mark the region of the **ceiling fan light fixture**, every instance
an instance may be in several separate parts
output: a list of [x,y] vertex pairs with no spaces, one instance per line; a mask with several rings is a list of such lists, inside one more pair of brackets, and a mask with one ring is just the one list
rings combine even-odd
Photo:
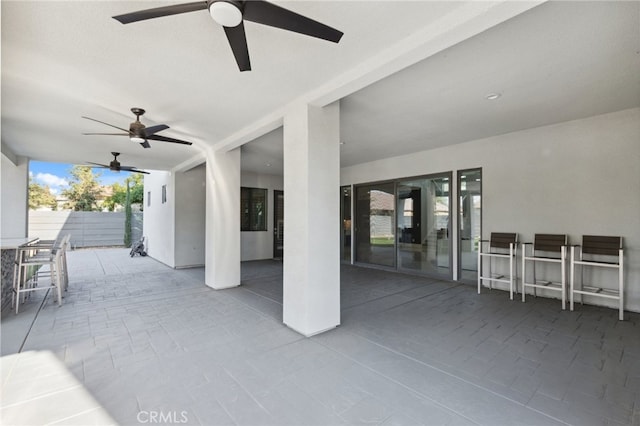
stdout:
[[225,27],[237,27],[242,21],[242,13],[239,7],[235,3],[224,0],[217,1],[214,1],[209,7],[209,12],[214,21]]
[[130,138],[131,141],[135,143],[141,143],[145,142],[145,139],[141,137],[135,135],[131,135]]

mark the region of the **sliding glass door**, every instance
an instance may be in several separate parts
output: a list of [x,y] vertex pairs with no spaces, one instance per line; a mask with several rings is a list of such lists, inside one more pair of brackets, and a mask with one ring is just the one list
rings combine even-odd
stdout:
[[356,187],[356,203],[355,207],[356,223],[355,233],[356,241],[356,261],[386,267],[395,267],[395,183],[381,183],[360,186]]
[[477,261],[477,254],[479,241],[481,236],[482,186],[481,182],[482,176],[482,169],[471,169],[469,170],[463,170],[458,172],[458,190],[459,208],[458,224],[459,228],[458,232],[459,238],[458,244],[459,252],[459,281],[476,281],[478,268]]
[[449,239],[450,233],[450,173],[399,181],[397,185],[397,201],[396,205],[398,242],[397,249],[397,266],[399,270],[403,270],[451,278],[451,247]]
[[[451,196],[450,192],[451,172],[434,175],[381,183],[359,185],[354,188],[355,208],[355,262],[452,279],[452,262],[450,238]],[[346,248],[343,245],[343,260]],[[343,198],[346,193],[343,187]]]
[[351,261],[352,228],[351,211],[351,206],[352,194],[350,186],[345,186],[341,188],[341,258],[342,262],[350,263]]

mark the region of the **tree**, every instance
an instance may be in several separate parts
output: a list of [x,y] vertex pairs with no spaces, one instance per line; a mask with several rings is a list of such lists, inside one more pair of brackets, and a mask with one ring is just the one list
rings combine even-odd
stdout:
[[96,200],[100,192],[100,186],[97,179],[101,174],[94,174],[92,168],[87,166],[79,166],[77,165],[72,167],[70,174],[71,176],[69,189],[63,191],[63,195],[67,197],[69,201],[65,206],[73,208],[74,211],[92,211],[97,210]]
[[[142,174],[133,174],[125,180],[131,183],[130,190],[131,203],[134,204],[139,203],[142,207],[143,203],[144,189]],[[103,205],[110,211],[115,210],[116,205],[124,206],[126,197],[126,187],[117,182],[111,185],[113,192],[111,196],[106,199]]]
[[42,185],[34,181],[30,177],[29,188],[29,209],[34,210],[40,207],[49,207],[53,210],[56,210],[57,204],[55,197],[51,192],[49,187],[45,185]]
[[130,175],[129,179],[132,184],[131,189],[131,204],[140,204],[141,210],[144,202],[144,190],[143,175],[138,173]]
[[132,217],[131,202],[131,193],[129,185],[129,180],[126,180],[126,187],[125,210],[125,219],[124,242],[125,247],[131,247],[131,221]]

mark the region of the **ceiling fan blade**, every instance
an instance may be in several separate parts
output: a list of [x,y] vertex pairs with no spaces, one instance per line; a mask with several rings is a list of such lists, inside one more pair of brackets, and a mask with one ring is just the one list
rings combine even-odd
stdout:
[[247,71],[251,70],[250,60],[249,55],[244,26],[242,22],[237,27],[223,27],[237,63],[240,71]]
[[160,124],[162,125],[158,125],[145,128],[145,134],[148,136],[152,135],[163,130],[170,129],[168,128],[170,127],[165,124]]
[[140,143],[143,148],[151,148],[151,146],[146,139],[144,142]]
[[168,137],[166,137],[158,135],[153,135],[148,137],[148,139],[158,141],[176,143],[188,145],[192,145],[192,142],[189,142],[181,140]]
[[244,3],[243,18],[246,20],[278,28],[338,43],[343,35],[343,32],[311,19],[276,5],[263,0],[252,0]]
[[122,166],[121,165],[120,170],[125,171],[136,173],[150,174],[149,173],[149,172],[141,170],[139,170],[132,166]]
[[89,117],[83,116],[82,117],[82,118],[96,122],[115,128],[122,131],[126,132],[126,135],[129,135],[130,133],[128,129],[124,129],[108,123],[98,120]]
[[82,133],[82,135],[101,135],[118,136],[130,136],[129,133],[90,133]]
[[109,168],[109,166],[102,164],[90,162],[88,162],[86,163],[91,164],[97,167],[105,168]]
[[208,6],[206,1],[199,1],[197,2],[186,3],[162,7],[143,10],[115,16],[112,17],[123,24],[125,24],[166,16],[179,14],[201,10],[206,10]]

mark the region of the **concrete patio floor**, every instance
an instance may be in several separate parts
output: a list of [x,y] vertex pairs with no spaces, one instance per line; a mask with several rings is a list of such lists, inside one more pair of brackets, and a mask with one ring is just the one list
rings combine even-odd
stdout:
[[575,312],[562,311],[558,300],[528,298],[527,303],[509,301],[507,293],[497,290],[477,295],[473,286],[344,265],[341,272],[342,326],[308,339],[282,325],[282,262],[272,261],[247,262],[242,265],[242,287],[215,292],[204,285],[204,269],[173,270],[149,258],[130,258],[126,249],[78,250],[69,253],[70,287],[62,307],[55,306],[51,297],[29,300],[18,315],[2,312],[2,401],[0,410],[1,424],[102,424],[305,425],[469,425],[560,424],[593,425],[640,424],[640,314],[626,313],[627,321],[617,321],[617,310],[578,305]]

